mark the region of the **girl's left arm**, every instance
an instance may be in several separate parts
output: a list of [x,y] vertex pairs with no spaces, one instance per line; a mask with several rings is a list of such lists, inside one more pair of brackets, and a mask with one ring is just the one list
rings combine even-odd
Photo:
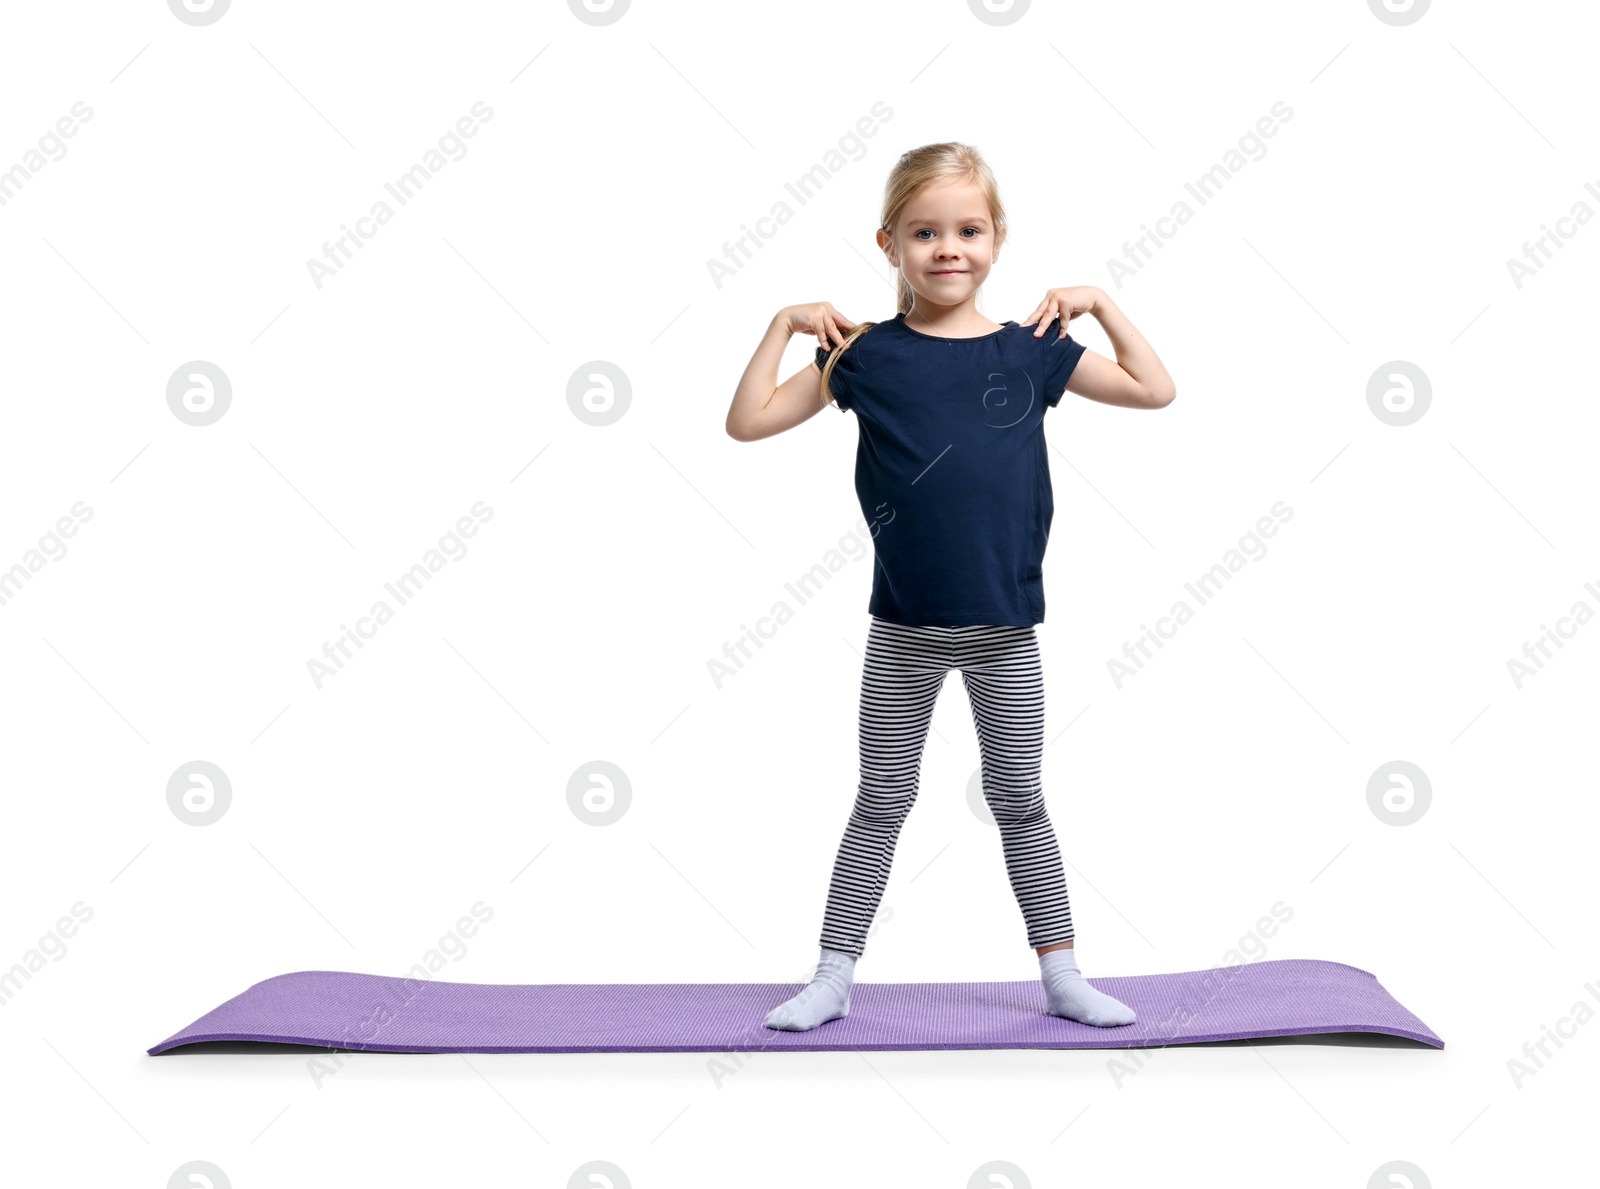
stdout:
[[1065,334],[1070,320],[1087,312],[1099,322],[1114,347],[1115,361],[1086,348],[1066,384],[1067,391],[1102,403],[1131,408],[1161,408],[1171,403],[1176,394],[1174,382],[1150,345],[1106,292],[1091,285],[1051,289],[1024,325],[1041,320],[1036,335],[1050,332],[1052,318],[1060,317],[1059,334]]

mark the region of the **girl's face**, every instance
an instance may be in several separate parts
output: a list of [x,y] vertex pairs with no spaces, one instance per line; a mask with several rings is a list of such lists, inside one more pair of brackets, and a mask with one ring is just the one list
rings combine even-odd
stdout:
[[916,295],[917,303],[949,308],[969,301],[983,282],[999,251],[982,189],[974,182],[953,182],[927,185],[906,204],[892,235],[880,229],[877,240],[894,266],[900,269]]

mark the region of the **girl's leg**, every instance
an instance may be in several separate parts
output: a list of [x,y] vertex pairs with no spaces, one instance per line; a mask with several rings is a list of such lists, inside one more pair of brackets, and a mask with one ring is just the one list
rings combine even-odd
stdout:
[[1136,1021],[1132,1008],[1090,986],[1078,970],[1074,948],[1061,948],[1074,934],[1058,843],[1045,806],[1040,773],[1043,735],[1043,696],[1042,667],[1034,627],[983,626],[957,629],[956,650],[979,738],[984,796],[999,826],[1009,878],[1028,928],[1028,944],[1039,950],[1047,1013],[1093,1026],[1116,1028]]
[[820,938],[820,946],[856,957],[861,956],[888,879],[899,834],[918,792],[921,758],[935,703],[951,664],[952,628],[900,626],[873,616],[868,636],[860,695],[859,720],[860,779],[857,796],[836,855]]
[[953,628],[898,626],[873,616],[868,636],[860,699],[860,779],[857,796],[835,859],[820,940],[821,950],[815,976],[799,993],[770,1011],[763,1021],[768,1028],[802,1032],[847,1015],[856,959],[861,956],[889,874],[898,835],[917,793],[921,755],[935,702],[950,665]]
[[1046,808],[1041,777],[1044,719],[1042,665],[1035,631],[1033,627],[989,626],[958,629],[958,657],[979,741],[984,797],[998,825],[1009,879],[1026,924],[1028,945],[1037,949],[1073,940],[1074,930],[1058,841]]

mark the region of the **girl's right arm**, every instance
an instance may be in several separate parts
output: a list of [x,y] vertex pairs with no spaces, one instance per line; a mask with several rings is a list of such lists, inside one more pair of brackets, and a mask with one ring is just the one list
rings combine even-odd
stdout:
[[775,315],[742,376],[727,415],[725,426],[728,435],[738,441],[755,441],[791,429],[822,410],[820,374],[812,362],[775,387],[778,364],[791,337],[797,333],[816,334],[820,343],[832,351],[856,325],[825,302],[783,308]]

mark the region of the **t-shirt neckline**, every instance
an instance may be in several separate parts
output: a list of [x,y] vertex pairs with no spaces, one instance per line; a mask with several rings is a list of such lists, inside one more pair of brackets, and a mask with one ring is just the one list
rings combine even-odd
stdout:
[[1002,323],[996,330],[977,336],[953,337],[933,335],[914,330],[906,321],[906,315],[902,312],[896,314],[896,321],[908,332],[918,337],[935,341],[946,342],[973,342],[994,337],[1011,326],[1019,325],[1013,320],[1008,320]]

